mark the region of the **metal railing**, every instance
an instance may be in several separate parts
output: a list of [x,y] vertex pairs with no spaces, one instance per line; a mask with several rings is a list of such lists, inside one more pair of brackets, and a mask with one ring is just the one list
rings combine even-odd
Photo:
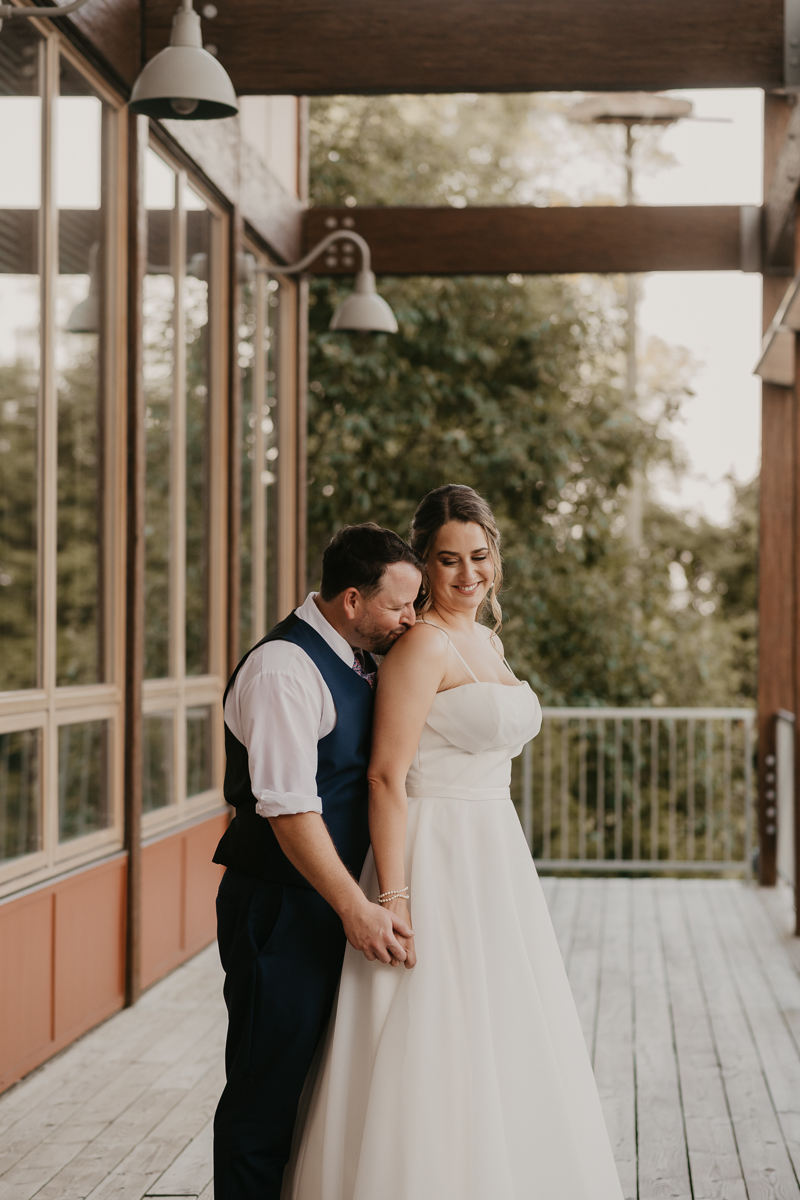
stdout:
[[527,744],[515,765],[513,788],[526,838],[539,869],[615,873],[636,871],[751,872],[754,804],[753,777],[755,710],[738,708],[593,708],[543,708],[543,726],[536,740]]

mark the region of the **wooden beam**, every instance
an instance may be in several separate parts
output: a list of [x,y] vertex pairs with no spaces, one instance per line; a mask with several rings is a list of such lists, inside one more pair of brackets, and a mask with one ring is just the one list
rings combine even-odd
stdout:
[[128,87],[132,85],[142,66],[142,7],[139,0],[93,0],[70,18],[63,18],[65,28],[75,30],[78,36],[74,39],[82,48],[101,60],[111,68],[111,74]]
[[[549,274],[711,270],[739,270],[741,265],[740,234],[740,208],[731,206],[647,207],[507,207],[427,208],[422,207],[312,208],[305,214],[304,249],[308,250],[333,228],[350,227],[365,237],[371,247],[374,271],[388,274]],[[334,265],[320,259],[312,269],[328,274],[347,273],[338,254]]]
[[779,120],[784,127],[783,138],[777,153],[772,177],[767,190],[765,204],[765,254],[767,266],[783,262],[788,257],[786,251],[791,249],[791,237],[786,247],[787,235],[794,232],[793,218],[798,190],[800,186],[800,107],[792,96],[792,104],[785,97]]
[[[205,40],[213,43],[239,94],[442,93],[466,91],[513,92],[592,90],[653,90],[678,87],[781,87],[783,83],[783,0],[554,0],[397,0],[389,5],[360,0],[239,0],[220,6],[216,18],[202,21]],[[146,49],[148,58],[167,44],[176,0],[146,0]]]

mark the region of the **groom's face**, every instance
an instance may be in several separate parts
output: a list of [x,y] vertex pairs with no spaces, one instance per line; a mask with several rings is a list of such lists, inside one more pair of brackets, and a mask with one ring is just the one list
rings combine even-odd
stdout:
[[375,654],[386,654],[400,636],[415,623],[416,618],[414,606],[421,582],[421,573],[410,563],[401,562],[388,565],[382,577],[378,591],[365,598],[358,593],[353,629],[359,647]]

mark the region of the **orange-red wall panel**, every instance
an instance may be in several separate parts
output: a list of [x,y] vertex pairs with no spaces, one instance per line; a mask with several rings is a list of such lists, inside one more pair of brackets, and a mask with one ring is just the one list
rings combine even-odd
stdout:
[[3,965],[0,975],[0,1087],[7,1086],[46,1057],[52,1044],[53,960],[53,893],[49,891],[31,894],[14,903],[0,906],[0,961]]
[[212,862],[214,850],[228,822],[228,814],[221,814],[151,843],[142,850],[141,982],[143,987],[148,987],[213,940],[216,932],[215,899],[223,869]]
[[186,885],[185,930],[187,953],[193,954],[206,945],[216,936],[216,895],[224,869],[212,862],[214,851],[228,824],[228,814],[223,814],[215,819],[192,827],[186,834]]
[[121,1006],[124,995],[125,887],[125,863],[118,860],[87,872],[83,872],[65,881],[56,892],[55,925],[55,1037],[57,1041],[71,1041]]
[[145,847],[142,852],[141,985],[146,987],[165,974],[182,960],[182,952],[184,944],[183,929],[184,880],[183,853],[184,833],[179,833],[159,840]]
[[111,859],[40,888],[27,895],[0,903],[0,1091],[11,1084],[124,1004],[124,966],[126,855],[118,854]]

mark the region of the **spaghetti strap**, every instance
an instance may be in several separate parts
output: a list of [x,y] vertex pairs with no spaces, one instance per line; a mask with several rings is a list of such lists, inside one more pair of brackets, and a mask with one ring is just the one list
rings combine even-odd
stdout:
[[[517,679],[505,656],[498,649],[498,653],[507,669],[514,679]],[[494,647],[494,644],[496,635],[493,631],[490,636],[490,641]]]
[[480,683],[475,674],[466,662],[455,646],[452,642],[446,630],[432,622],[427,622],[423,616],[418,619],[423,623],[429,626],[437,629],[441,631],[447,639],[448,645],[453,651],[475,683]]

